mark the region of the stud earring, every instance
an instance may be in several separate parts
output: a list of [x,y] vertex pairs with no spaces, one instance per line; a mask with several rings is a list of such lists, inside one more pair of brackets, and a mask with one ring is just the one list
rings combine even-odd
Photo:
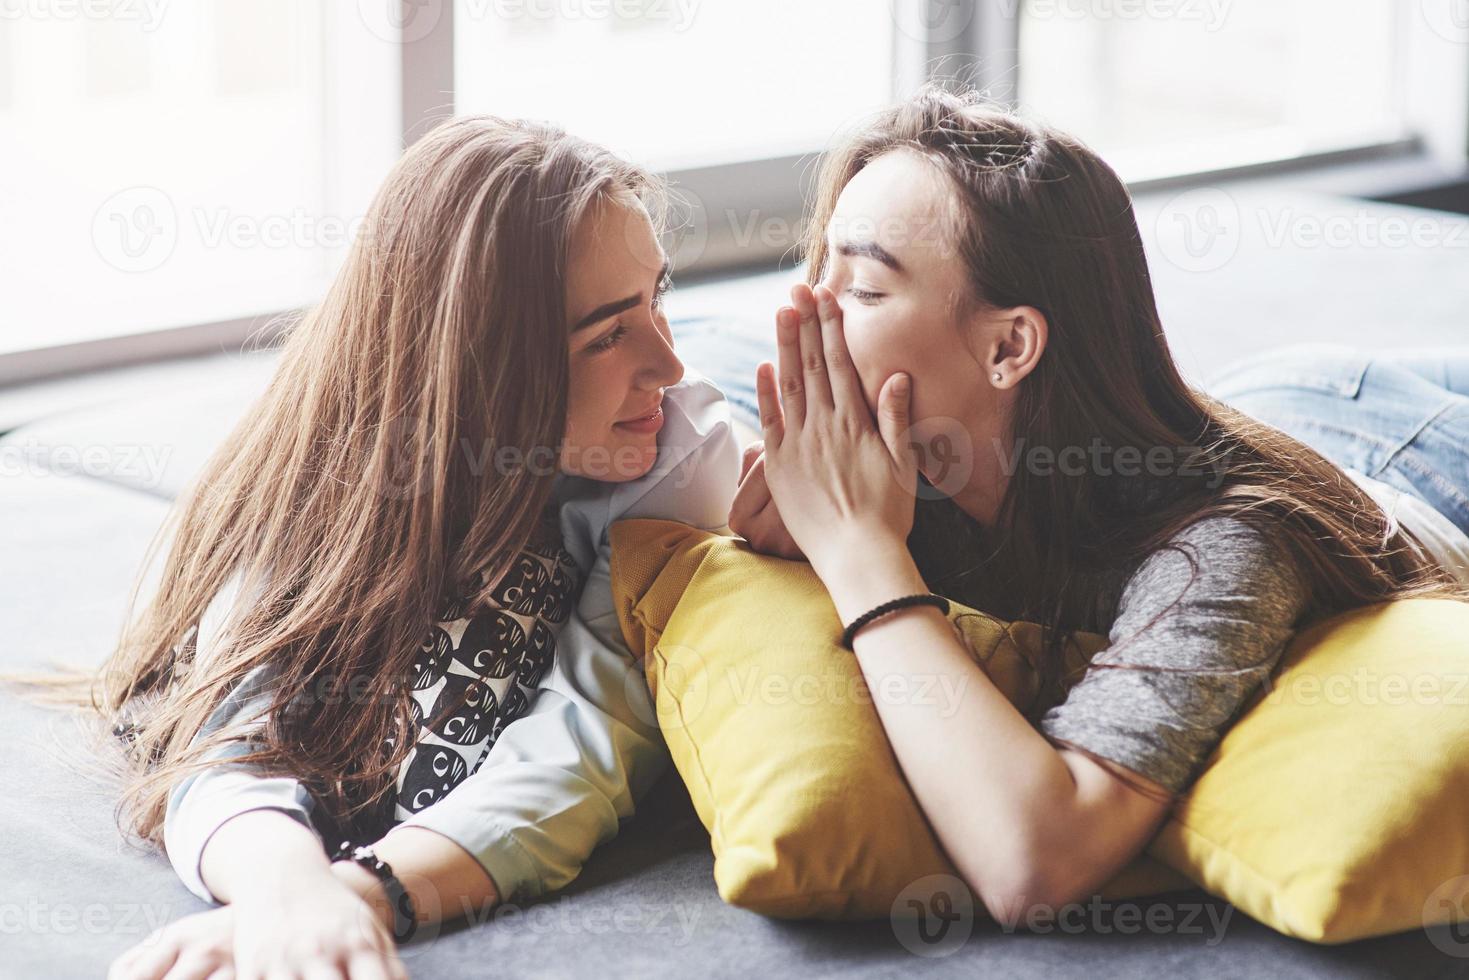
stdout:
[[1003,376],[1001,372],[997,372],[992,376],[994,380],[997,384],[1003,380]]

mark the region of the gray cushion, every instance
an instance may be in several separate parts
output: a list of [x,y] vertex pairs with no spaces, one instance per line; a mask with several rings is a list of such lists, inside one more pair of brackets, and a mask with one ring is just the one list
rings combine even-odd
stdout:
[[88,477],[168,500],[177,498],[268,382],[276,357],[275,353],[198,359],[196,376],[179,378],[173,369],[164,374],[168,383],[151,389],[134,384],[125,393],[95,402],[83,401],[76,410],[57,412],[23,425],[0,441],[0,451],[25,461],[28,468]]

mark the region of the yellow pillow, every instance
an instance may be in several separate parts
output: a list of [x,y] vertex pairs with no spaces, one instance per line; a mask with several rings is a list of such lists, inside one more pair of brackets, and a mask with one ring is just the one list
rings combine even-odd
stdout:
[[[778,917],[885,918],[899,896],[926,901],[909,886],[929,876],[957,874],[940,847],[901,774],[854,658],[837,643],[841,625],[821,583],[807,564],[753,554],[742,541],[673,522],[633,519],[611,528],[613,592],[623,630],[633,654],[643,656],[661,727],[702,822],[711,834],[718,891],[731,904]],[[1025,650],[1034,647],[1032,624],[1007,625],[954,603],[949,616],[995,683],[1023,710],[1037,694]],[[1121,898],[1193,886],[1188,880],[1142,856],[1100,891],[1107,898]],[[1072,664],[1101,648],[1103,638],[1093,637],[1088,650],[1070,650]],[[950,697],[937,683],[913,697]]]
[[1327,620],[1297,634],[1268,686],[1257,693],[1211,755],[1196,783],[1148,848],[1151,853],[1250,915],[1283,933],[1319,943],[1337,943],[1462,920],[1455,912],[1469,906],[1469,643],[1469,602],[1416,598],[1367,607]]
[[[1447,922],[1469,902],[1469,646],[1469,604],[1424,598],[1353,611],[1300,633],[1286,652],[1272,683],[1252,699],[1145,853],[1099,892],[1108,899],[1150,894],[1199,885],[1283,933],[1319,943],[1336,943]],[[836,918],[886,917],[899,893],[929,875],[954,874],[901,775],[855,661],[835,643],[840,624],[822,585],[807,565],[754,554],[741,540],[671,522],[638,520],[613,525],[612,581],[618,614],[631,650],[643,655],[670,751],[713,842],[716,884],[725,901],[769,915]],[[1036,694],[1031,669],[1041,631],[1031,623],[1006,624],[955,603],[949,617],[990,678],[1022,711]],[[1106,640],[1090,635],[1068,654],[1068,666],[1087,661]],[[937,683],[926,696],[947,696]]]

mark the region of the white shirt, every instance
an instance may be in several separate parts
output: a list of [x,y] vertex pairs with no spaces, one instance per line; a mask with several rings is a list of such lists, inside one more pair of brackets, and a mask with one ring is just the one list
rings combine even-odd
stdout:
[[[584,579],[576,609],[560,631],[554,663],[542,679],[531,711],[507,726],[481,765],[445,796],[398,825],[426,827],[453,839],[479,860],[505,899],[532,897],[568,884],[597,845],[615,835],[620,820],[631,816],[636,802],[666,768],[668,757],[641,669],[624,642],[611,595],[609,526],[617,519],[662,517],[709,530],[724,527],[737,485],[741,453],[724,395],[709,381],[690,369],[682,382],[665,390],[657,459],[650,473],[624,484],[560,475],[555,484],[563,541]],[[316,833],[309,816],[316,802],[299,782],[289,777],[265,777],[245,765],[215,766],[185,778],[170,792],[163,834],[170,861],[187,888],[203,900],[219,904],[201,880],[200,861],[209,838],[226,820],[249,810],[268,808],[283,811]],[[213,713],[199,735],[230,724],[246,728],[260,723],[259,710],[270,702],[255,676],[247,677]],[[223,589],[201,619],[196,656],[203,660],[237,596]],[[247,753],[248,747],[237,742],[213,755],[220,760]]]
[[1393,531],[1400,526],[1422,543],[1422,553],[1451,572],[1462,585],[1469,589],[1469,537],[1440,512],[1419,498],[1350,468],[1344,468],[1345,472],[1371,496],[1386,513]]

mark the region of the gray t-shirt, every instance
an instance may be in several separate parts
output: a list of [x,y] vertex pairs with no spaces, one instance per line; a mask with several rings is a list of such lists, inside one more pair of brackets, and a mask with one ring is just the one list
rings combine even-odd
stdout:
[[[1163,548],[1147,558],[1125,582],[1109,634],[1110,644],[1059,704],[1046,711],[1039,724],[1043,734],[1068,741],[1153,780],[1175,794],[1184,792],[1248,698],[1267,680],[1310,602],[1309,590],[1287,551],[1236,518],[1214,517],[1201,520],[1173,537],[1173,542],[1193,557],[1197,572],[1181,552]],[[1119,669],[1102,666],[1113,662],[1131,666]]]
[[[1176,793],[1184,792],[1246,702],[1268,679],[1311,601],[1308,587],[1287,550],[1235,518],[1217,517],[1199,521],[1172,539],[1195,557],[1197,578],[1184,555],[1166,549],[1151,556],[1123,583],[1108,646],[1060,704],[1052,707],[1041,717],[1041,730],[1129,768]],[[1469,538],[1437,511],[1411,495],[1352,470],[1345,471],[1382,507],[1393,530],[1400,526],[1416,537],[1426,557],[1439,563],[1469,589]],[[1119,662],[1143,669],[1096,667]]]

